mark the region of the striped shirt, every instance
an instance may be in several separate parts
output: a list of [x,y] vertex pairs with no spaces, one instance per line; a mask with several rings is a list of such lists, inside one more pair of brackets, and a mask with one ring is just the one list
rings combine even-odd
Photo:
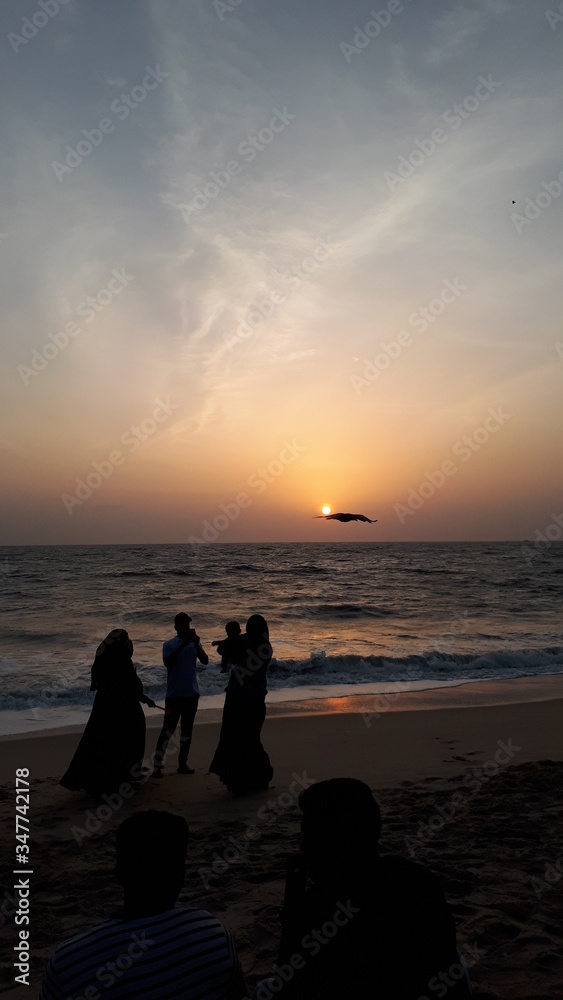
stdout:
[[164,1000],[239,1000],[247,996],[241,968],[230,936],[217,919],[205,910],[186,907],[178,907],[153,916],[129,920],[109,920],[68,940],[57,947],[47,965],[39,1000]]

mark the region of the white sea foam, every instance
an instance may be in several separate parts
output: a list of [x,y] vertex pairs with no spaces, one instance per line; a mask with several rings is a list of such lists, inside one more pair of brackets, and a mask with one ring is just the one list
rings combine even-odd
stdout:
[[[345,545],[203,545],[196,558],[190,546],[98,546],[6,547],[0,550],[0,598],[3,608],[0,667],[0,732],[8,723],[7,713],[34,725],[33,713],[68,719],[76,711],[85,719],[93,698],[89,691],[90,669],[96,646],[112,627],[127,627],[135,645],[134,659],[147,693],[158,701],[164,697],[165,675],[161,657],[162,641],[172,636],[174,613],[188,610],[211,656],[211,640],[223,637],[225,621],[261,611],[268,620],[275,657],[268,680],[271,699],[326,697],[326,690],[359,693],[363,685],[428,683],[432,685],[480,679],[505,679],[563,672],[560,619],[563,590],[563,544],[556,544],[530,558],[519,543],[382,545],[372,543]],[[199,674],[202,698],[222,701],[225,679],[216,662]]]

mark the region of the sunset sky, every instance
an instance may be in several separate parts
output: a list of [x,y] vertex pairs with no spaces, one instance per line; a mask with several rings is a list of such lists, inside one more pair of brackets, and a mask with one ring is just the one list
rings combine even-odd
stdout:
[[[563,214],[561,136],[563,22],[528,0],[405,0],[372,6],[352,0],[215,0],[69,0],[7,0],[0,10],[4,120],[0,180],[2,470],[1,543],[182,542],[202,537],[207,521],[217,542],[317,540],[462,540],[534,538],[563,507],[562,472],[563,330],[561,324],[561,238]],[[377,525],[313,521],[323,504],[379,519]]]

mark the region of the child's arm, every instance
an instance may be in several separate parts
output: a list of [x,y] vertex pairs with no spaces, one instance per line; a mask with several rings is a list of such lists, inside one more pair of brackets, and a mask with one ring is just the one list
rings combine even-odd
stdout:
[[227,639],[217,642],[217,650],[220,655],[221,653],[221,672],[223,673],[227,672],[228,668],[229,661],[228,650],[229,645]]
[[200,640],[198,636],[196,636],[196,641],[195,645],[196,649],[196,656],[204,666],[209,663],[209,659],[207,654],[203,648],[201,644]]

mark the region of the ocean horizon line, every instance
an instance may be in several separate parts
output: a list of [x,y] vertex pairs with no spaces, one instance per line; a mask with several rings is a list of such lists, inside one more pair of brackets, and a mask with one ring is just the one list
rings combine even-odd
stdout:
[[[210,548],[217,548],[247,545],[331,545],[338,546],[357,545],[361,546],[408,545],[504,545],[529,544],[535,542],[531,537],[522,539],[454,539],[442,540],[438,539],[424,540],[358,540],[345,541],[341,539],[333,540],[286,540],[220,541],[192,543],[188,541],[150,542],[139,541],[131,542],[42,542],[0,543],[0,549],[9,548],[63,548],[136,547],[178,546]],[[549,543],[552,545],[563,544],[562,539]]]

